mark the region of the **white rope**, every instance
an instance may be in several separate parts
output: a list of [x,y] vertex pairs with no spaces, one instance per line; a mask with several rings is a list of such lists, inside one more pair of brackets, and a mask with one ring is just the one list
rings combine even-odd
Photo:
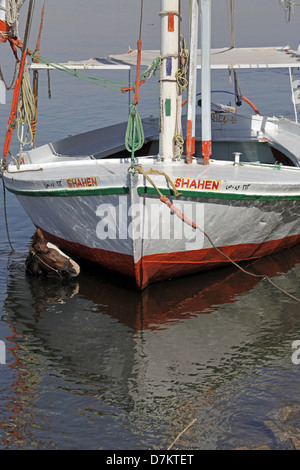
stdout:
[[[22,155],[23,146],[28,145],[32,142],[33,138],[33,134],[31,124],[32,120],[36,119],[36,114],[35,103],[33,93],[31,88],[29,71],[27,66],[26,66],[23,74],[22,83],[18,105],[18,115],[17,120],[18,130],[17,135],[21,145],[20,152],[20,158]],[[27,125],[27,131],[25,137],[23,136],[24,132],[24,126]],[[21,133],[19,132],[21,127]]]
[[19,15],[20,17],[19,11],[25,1],[26,0],[7,0],[6,9],[6,19],[7,23],[11,25],[11,32],[13,36],[15,36],[19,37],[18,31],[19,19]]

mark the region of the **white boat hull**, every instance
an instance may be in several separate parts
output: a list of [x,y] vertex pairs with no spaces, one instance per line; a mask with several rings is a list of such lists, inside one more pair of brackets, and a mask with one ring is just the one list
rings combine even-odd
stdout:
[[[209,269],[228,263],[228,259],[215,249],[211,241],[226,255],[238,262],[258,258],[297,244],[300,240],[299,201],[300,197],[299,174],[300,170],[296,168],[273,169],[265,166],[238,165],[214,162],[207,166],[197,164],[187,165],[183,162],[162,163],[154,159],[141,158],[139,162],[146,171],[152,168],[169,176],[169,181],[161,174],[151,176],[154,186],[141,174],[137,173],[132,176],[128,174],[129,161],[115,160],[94,160],[55,164],[44,164],[41,172],[38,165],[22,165],[23,172],[12,168],[5,178],[7,188],[15,194],[35,225],[41,228],[49,239],[74,256],[87,259],[95,263],[133,278],[141,290],[150,283]],[[158,191],[169,199],[179,211],[195,223],[199,229],[194,228],[175,215],[161,199]],[[176,197],[171,182],[180,193]]]

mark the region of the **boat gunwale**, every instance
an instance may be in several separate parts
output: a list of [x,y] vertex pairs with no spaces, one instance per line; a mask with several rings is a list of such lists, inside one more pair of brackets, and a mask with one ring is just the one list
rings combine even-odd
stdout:
[[[126,164],[130,165],[131,161],[131,157],[125,158],[112,158],[98,159],[85,157],[81,158],[72,159],[72,157],[67,161],[65,160],[60,162],[56,161],[36,163],[28,163],[18,166],[12,163],[9,164],[8,169],[4,173],[4,175],[16,174],[39,171],[56,168],[67,167],[79,167],[84,164],[89,166],[111,164],[115,165]],[[238,164],[231,160],[217,160],[212,158],[210,161],[210,165],[218,166],[243,167],[264,167],[272,170],[289,171],[300,171],[300,166],[287,166],[280,164],[271,164],[255,162],[239,162]],[[185,156],[178,160],[170,160],[172,161],[163,160],[158,156],[151,156],[135,157],[135,164],[143,162],[150,164],[156,163],[161,165],[168,164],[177,167],[181,164],[187,167]],[[203,166],[203,158],[199,157],[193,159],[192,166],[196,165]]]
[[[181,190],[179,199],[172,189],[162,188],[158,188],[161,194],[172,197],[176,197],[177,200],[182,200],[186,198],[201,199],[245,200],[284,201],[295,201],[300,200],[300,192],[297,194],[256,194],[234,193],[226,192],[204,191],[195,191]],[[20,196],[33,197],[77,197],[86,196],[86,197],[102,195],[110,195],[129,194],[131,189],[127,186],[114,187],[81,188],[67,189],[55,189],[35,190],[15,189],[7,187],[7,190],[12,193]],[[137,186],[136,190],[139,195],[159,195],[155,188],[147,186]]]

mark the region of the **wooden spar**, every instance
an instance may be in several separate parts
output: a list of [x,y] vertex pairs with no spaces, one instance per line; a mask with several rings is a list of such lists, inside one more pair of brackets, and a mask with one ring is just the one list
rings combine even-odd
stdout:
[[197,71],[197,60],[198,38],[198,29],[199,7],[199,0],[192,0],[190,16],[191,16],[190,33],[190,47],[189,70],[188,100],[187,119],[186,153],[187,163],[192,163],[193,156],[195,152],[195,130],[196,108]]
[[202,154],[204,158],[204,163],[209,165],[209,159],[212,153],[211,132],[211,62],[210,58],[211,40],[211,0],[201,0],[201,95],[202,101],[201,105],[202,115]]
[[161,48],[160,53],[161,57],[160,80],[160,127],[159,142],[160,140],[159,151],[160,155],[163,160],[169,160],[174,157],[173,146],[173,141],[176,130],[176,118],[177,114],[176,110],[178,89],[177,88],[176,73],[178,69],[178,48],[179,16],[179,0],[161,0]]

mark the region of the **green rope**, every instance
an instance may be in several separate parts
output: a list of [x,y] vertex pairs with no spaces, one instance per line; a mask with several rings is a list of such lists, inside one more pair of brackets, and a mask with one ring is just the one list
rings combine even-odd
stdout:
[[[133,175],[136,171],[134,167],[135,149],[135,147],[136,146],[132,145],[131,154],[131,162],[130,171]],[[135,142],[136,138],[136,121],[134,118],[133,125],[132,138],[132,142]]]
[[[141,119],[139,114],[135,105],[131,103],[129,118],[125,138],[125,146],[128,151],[131,152],[131,170],[134,170],[134,153],[144,145],[144,133]],[[63,71],[71,75],[86,81],[112,90],[121,91],[119,87],[120,84],[124,84],[125,82],[101,79],[81,73],[75,70],[70,69],[60,64],[50,60],[38,54],[32,53],[31,57],[41,62],[58,70]],[[160,63],[160,58],[156,57],[153,61],[150,67],[141,75],[141,79],[148,79],[153,75],[155,76]]]
[[[128,122],[125,137],[125,146],[128,151],[131,152],[131,172],[135,172],[134,165],[134,157],[135,151],[141,149],[144,143],[144,133],[141,119],[136,106],[135,106],[133,102],[130,106],[130,110]],[[160,64],[160,60],[158,56],[153,61],[150,67],[141,75],[140,79],[147,79],[154,75],[155,77],[158,68]],[[136,83],[135,81],[134,87]]]
[[106,88],[117,91],[121,92],[119,85],[128,85],[128,82],[115,81],[111,80],[103,79],[84,74],[66,67],[61,64],[51,61],[45,57],[39,55],[32,52],[31,56],[33,59],[38,60],[43,63],[56,69],[64,72],[93,84]]
[[[31,58],[39,61],[58,70],[62,71],[93,84],[106,88],[117,91],[121,91],[118,85],[128,85],[128,82],[118,81],[103,79],[88,75],[82,73],[68,68],[43,56],[40,55],[33,52],[31,55]],[[157,56],[153,61],[150,67],[141,75],[141,79],[147,79],[156,74],[160,59]]]
[[131,103],[130,108],[130,112],[126,131],[125,138],[125,146],[128,151],[131,152],[131,169],[134,165],[134,153],[142,147],[144,143],[144,133],[141,118],[139,114],[135,105]]
[[152,75],[156,76],[156,73],[158,68],[160,64],[160,58],[158,57],[156,57],[153,61],[150,67],[142,74],[140,78],[143,79],[147,79],[151,77]]

